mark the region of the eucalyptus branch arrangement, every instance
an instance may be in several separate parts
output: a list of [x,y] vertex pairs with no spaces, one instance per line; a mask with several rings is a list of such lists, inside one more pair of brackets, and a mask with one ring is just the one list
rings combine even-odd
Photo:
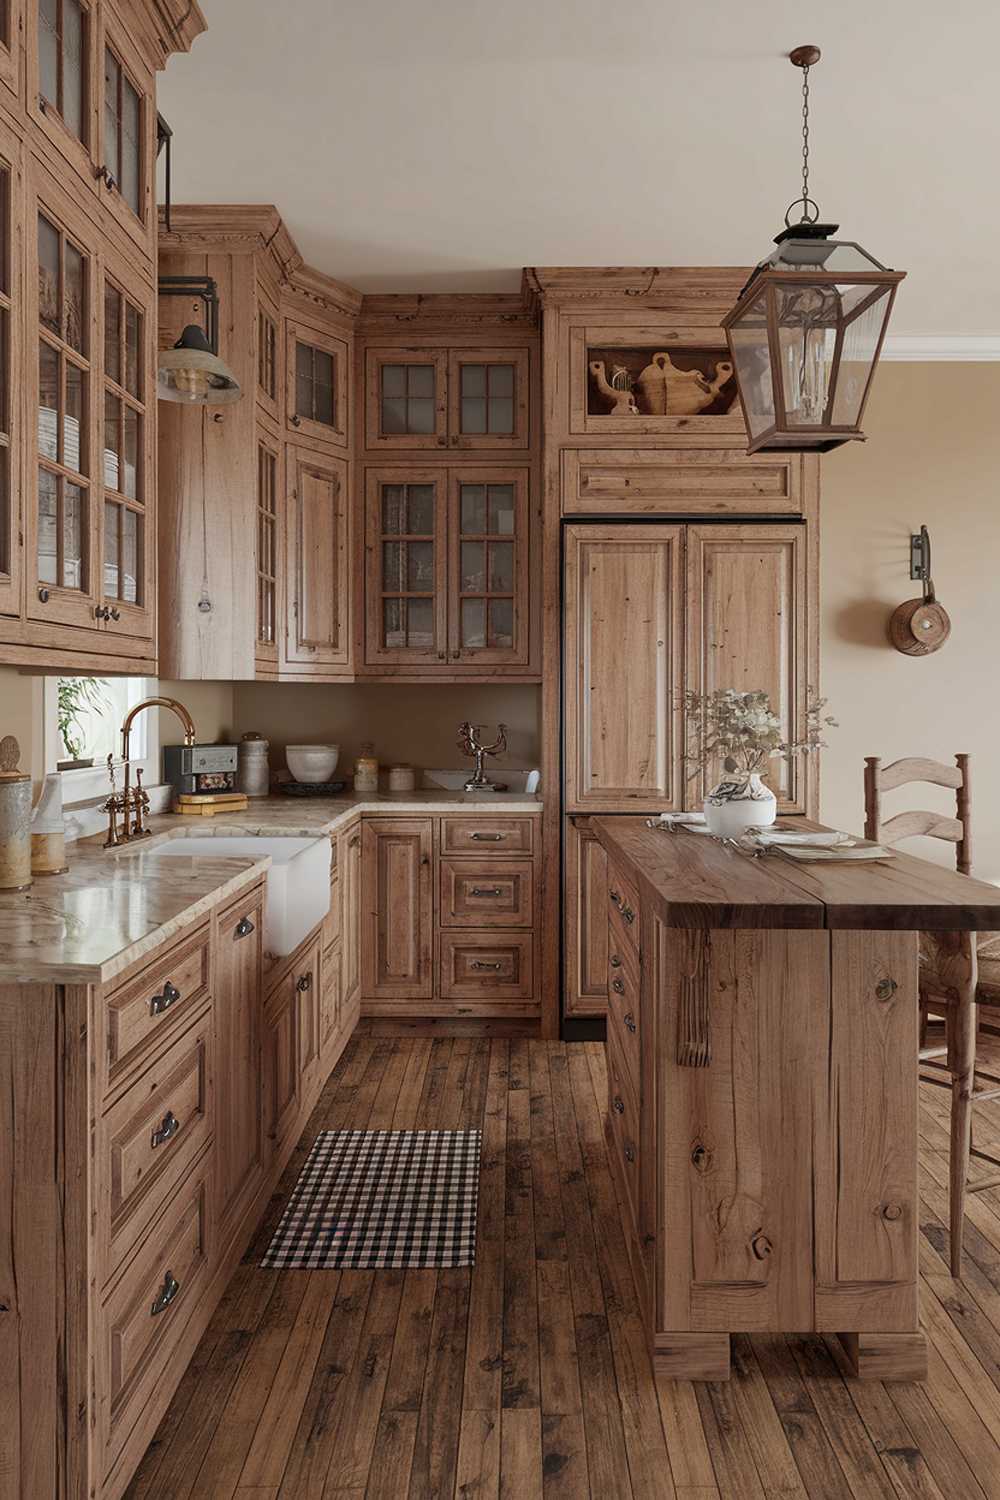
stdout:
[[762,771],[769,760],[816,752],[827,745],[822,736],[826,727],[837,727],[837,721],[825,712],[828,700],[811,695],[807,701],[804,733],[800,740],[788,740],[783,737],[781,723],[765,691],[741,692],[731,688],[706,694],[689,691],[684,694],[684,704],[692,745],[685,757],[692,778],[721,760],[725,771],[745,781]]

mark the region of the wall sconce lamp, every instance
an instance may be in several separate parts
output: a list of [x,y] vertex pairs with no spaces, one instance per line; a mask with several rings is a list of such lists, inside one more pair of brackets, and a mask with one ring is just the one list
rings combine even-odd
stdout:
[[159,399],[186,404],[227,404],[240,400],[241,392],[239,382],[218,354],[218,317],[219,301],[216,283],[211,277],[179,276],[162,276],[157,284],[160,296],[198,296],[205,305],[207,332],[196,324],[187,325],[174,347],[160,352],[157,365],[157,391]]

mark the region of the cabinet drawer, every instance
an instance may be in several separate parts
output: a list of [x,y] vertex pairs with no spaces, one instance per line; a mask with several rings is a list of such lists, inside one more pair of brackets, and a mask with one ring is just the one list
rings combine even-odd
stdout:
[[640,1008],[640,971],[637,956],[627,944],[613,941],[618,934],[610,927],[611,941],[608,963],[608,1007],[607,1030],[610,1044],[612,1035],[619,1055],[627,1069],[632,1089],[638,1097],[640,1086],[641,1019]]
[[529,927],[533,921],[533,861],[523,859],[471,859],[442,859],[440,866],[440,922],[442,926],[465,927]]
[[606,1050],[608,1075],[608,1133],[611,1146],[612,1164],[619,1182],[623,1186],[631,1215],[633,1234],[637,1236],[640,1219],[640,1127],[637,1097],[630,1084],[627,1070],[613,1040],[609,1039]]
[[185,1021],[209,992],[210,978],[209,926],[205,925],[155,961],[139,975],[104,997],[107,1074],[105,1086],[113,1084],[130,1064],[184,1016]]
[[485,816],[444,817],[441,821],[441,854],[449,855],[487,851],[494,855],[532,854],[533,848],[535,819],[531,817]]
[[210,1204],[207,1158],[203,1158],[167,1212],[157,1221],[135,1258],[108,1297],[97,1317],[98,1473],[107,1474],[151,1398],[165,1388],[173,1389],[182,1371],[167,1371],[180,1337],[208,1279],[211,1249]]
[[609,863],[608,876],[608,906],[610,927],[609,942],[613,947],[629,946],[638,956],[639,948],[639,914],[640,910],[638,891],[633,882],[614,866]]
[[440,939],[440,993],[443,1000],[474,998],[488,1000],[525,999],[533,996],[533,935],[529,933],[464,932],[460,934],[442,932]]
[[107,1281],[176,1188],[196,1156],[202,1151],[212,1132],[210,1051],[212,1032],[212,1012],[207,1008],[196,1025],[182,1035],[107,1111],[98,1123],[98,1197],[99,1283]]

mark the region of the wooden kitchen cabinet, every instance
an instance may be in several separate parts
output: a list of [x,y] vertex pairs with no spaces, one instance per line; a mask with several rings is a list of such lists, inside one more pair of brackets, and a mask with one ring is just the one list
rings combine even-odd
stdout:
[[370,347],[365,354],[365,446],[369,451],[406,450],[512,451],[529,448],[531,403],[529,350],[523,346],[446,348],[424,345],[398,348]]
[[216,917],[215,946],[215,1055],[217,1111],[216,1146],[217,1206],[220,1238],[224,1244],[245,1215],[247,1204],[257,1196],[265,1170],[264,1131],[261,1107],[263,1010],[260,991],[263,921],[263,890],[259,887]]
[[365,443],[369,450],[414,450],[444,448],[447,443],[447,355],[444,351],[422,348],[381,348],[367,350],[365,365]]
[[97,123],[97,163],[95,170],[103,207],[139,249],[148,265],[155,259],[156,221],[154,173],[157,152],[155,86],[153,69],[136,44],[133,30],[107,2],[100,6],[100,29],[97,45],[96,69],[100,80],[100,105]]
[[643,805],[680,808],[683,799],[681,754],[682,529],[676,526],[614,526],[568,526],[565,545],[565,639],[564,650],[565,799],[567,811],[623,811]]
[[285,323],[286,350],[285,365],[285,418],[291,439],[347,447],[350,429],[349,388],[348,379],[350,352],[347,342],[318,327],[288,318]]
[[353,1027],[352,1017],[356,1018],[361,994],[361,959],[362,925],[361,889],[362,875],[362,840],[360,827],[356,826],[340,836],[337,856],[341,891],[342,951],[342,979],[341,1004],[343,1018]]
[[564,1014],[572,1019],[606,1014],[608,993],[607,857],[587,818],[575,816],[566,819],[563,857],[564,921]]
[[283,662],[299,672],[313,672],[328,677],[351,662],[350,595],[350,512],[347,461],[290,445],[285,456],[288,490],[286,502],[288,575],[287,588],[288,605],[283,646]]
[[389,664],[423,674],[474,672],[529,664],[529,471],[524,468],[394,468],[367,469],[367,666]]
[[362,986],[365,997],[377,1000],[429,1000],[433,993],[433,888],[434,824],[431,818],[365,818],[362,829],[362,912],[361,945]]
[[0,83],[8,92],[6,98],[9,105],[16,104],[21,92],[21,28],[23,24],[23,0],[8,0],[0,12]]
[[317,1076],[320,1044],[319,999],[321,938],[317,935],[306,940],[291,958],[280,962],[278,979],[271,977],[264,1006],[263,1069],[263,1115],[268,1154],[272,1158],[279,1156],[297,1136],[305,1111],[303,1102],[312,1095]]
[[[743,524],[687,527],[686,639],[687,643],[686,687],[705,695],[726,688],[748,691],[765,690],[781,721],[783,738],[799,738],[804,731],[809,684],[817,681],[814,587],[809,586],[809,535],[804,525]],[[778,800],[780,812],[802,813],[811,809],[809,778],[814,772],[810,757],[800,756],[789,760],[771,759],[765,775]],[[706,778],[696,777],[688,783],[687,805],[700,808],[706,789]],[[707,780],[707,786],[715,785],[720,767]],[[689,737],[697,734],[697,725],[687,725]]]

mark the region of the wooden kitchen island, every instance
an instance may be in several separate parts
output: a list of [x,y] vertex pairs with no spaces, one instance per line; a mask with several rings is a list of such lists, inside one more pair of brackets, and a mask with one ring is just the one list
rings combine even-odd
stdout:
[[594,818],[593,829],[609,858],[608,1139],[644,1323],[656,1368],[664,1375],[712,1381],[729,1377],[731,1333],[820,1331],[839,1335],[858,1376],[919,1380],[927,1374],[918,1303],[917,1068],[919,931],[1000,930],[1000,889],[903,854],[878,864],[800,864],[776,854],[754,860],[695,833],[651,830],[639,816]]

